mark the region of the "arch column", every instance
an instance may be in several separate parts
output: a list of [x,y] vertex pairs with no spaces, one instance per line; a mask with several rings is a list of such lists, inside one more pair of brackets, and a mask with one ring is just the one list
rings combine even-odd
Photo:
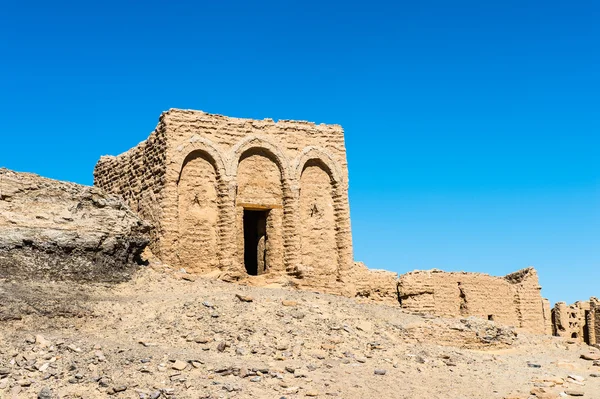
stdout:
[[285,258],[286,273],[289,275],[298,276],[301,270],[300,265],[300,252],[301,248],[300,237],[298,230],[300,223],[300,191],[299,182],[295,182],[284,188],[284,224],[283,228],[284,238]]
[[339,258],[338,275],[338,279],[353,266],[353,255],[349,205],[348,196],[348,187],[347,183],[334,182],[334,208],[336,215],[336,222],[337,226],[336,239],[338,247]]
[[235,200],[237,188],[237,182],[233,176],[226,175],[221,179],[220,186],[220,200],[218,205],[220,214],[218,227],[220,234],[220,266],[222,270],[231,272],[238,271],[239,267],[236,260],[236,230],[235,207]]

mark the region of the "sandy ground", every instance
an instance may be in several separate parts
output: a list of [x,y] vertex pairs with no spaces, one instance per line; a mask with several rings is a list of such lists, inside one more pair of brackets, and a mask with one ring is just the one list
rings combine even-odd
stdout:
[[347,298],[283,288],[258,288],[187,276],[159,264],[140,270],[132,281],[116,285],[86,285],[0,281],[0,398],[103,398],[109,396],[123,398],[388,398],[553,398],[582,393],[584,398],[600,398],[600,363],[580,358],[582,354],[600,355],[599,350],[555,337],[529,335],[482,319],[448,319],[406,313],[396,307],[355,301]]

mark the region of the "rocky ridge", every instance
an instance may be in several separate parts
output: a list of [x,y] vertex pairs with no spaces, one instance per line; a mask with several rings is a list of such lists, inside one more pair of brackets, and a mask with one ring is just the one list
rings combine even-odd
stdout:
[[116,282],[126,280],[136,268],[140,254],[148,242],[147,234],[149,226],[130,210],[115,196],[108,195],[96,188],[44,178],[33,174],[15,172],[0,167],[0,277],[15,279],[35,279],[70,280],[104,282]]

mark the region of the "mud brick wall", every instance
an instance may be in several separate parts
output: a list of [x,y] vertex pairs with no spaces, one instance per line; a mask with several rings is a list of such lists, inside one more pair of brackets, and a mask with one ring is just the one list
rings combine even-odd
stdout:
[[145,219],[154,224],[152,250],[166,262],[199,273],[219,270],[229,274],[229,278],[237,279],[246,276],[245,259],[244,214],[250,211],[266,211],[266,252],[267,272],[302,279],[302,284],[327,286],[343,280],[353,269],[352,246],[348,194],[348,174],[343,129],[338,125],[318,125],[310,122],[282,120],[278,121],[234,118],[197,111],[172,109],[162,114],[157,128],[146,141],[129,151],[116,157],[102,157],[95,169],[95,184],[109,192],[119,194]]
[[537,273],[532,267],[501,277],[496,277],[484,274],[460,272],[445,272],[438,270],[410,272],[399,277],[398,290],[402,308],[415,312],[422,312],[445,316],[458,317],[475,316],[504,324],[516,326],[535,333],[544,333],[547,329],[548,322],[544,316],[544,304],[541,296]]
[[159,251],[158,243],[160,236],[161,209],[160,205],[163,188],[165,184],[166,164],[166,136],[163,124],[159,124],[147,139],[134,148],[118,156],[103,156],[97,164],[94,171],[94,185],[103,189],[107,192],[120,196],[131,209],[138,213],[141,217],[152,225],[150,246],[154,250]]
[[592,297],[589,301],[579,301],[569,305],[563,302],[558,302],[552,310],[553,331],[554,335],[586,343],[590,345],[599,344],[598,340],[600,337],[600,303],[597,298]]

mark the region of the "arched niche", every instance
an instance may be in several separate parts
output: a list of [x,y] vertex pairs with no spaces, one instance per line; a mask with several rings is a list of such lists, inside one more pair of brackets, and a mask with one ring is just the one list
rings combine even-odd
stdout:
[[218,229],[219,213],[219,176],[217,172],[216,161],[209,153],[203,150],[194,150],[187,155],[183,161],[177,185],[177,210],[178,214],[177,223],[177,254],[180,266],[192,272],[201,273],[217,269],[219,265],[219,233]]
[[313,158],[306,161],[302,166],[300,177],[300,197],[299,224],[298,229],[300,237],[301,265],[310,271],[310,275],[326,279],[335,277],[338,271],[339,263],[338,239],[336,230],[337,222],[337,212],[335,204],[335,198],[336,192],[330,168],[321,159]]

